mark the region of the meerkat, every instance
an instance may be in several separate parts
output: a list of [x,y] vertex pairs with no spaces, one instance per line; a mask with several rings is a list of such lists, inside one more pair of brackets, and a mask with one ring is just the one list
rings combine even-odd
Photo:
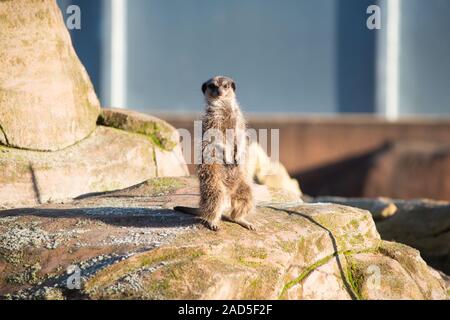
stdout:
[[[202,90],[206,103],[205,112],[202,118],[202,162],[196,166],[200,187],[200,199],[199,208],[175,207],[174,210],[180,211],[191,214],[198,215],[209,228],[214,231],[218,231],[220,221],[229,201],[231,205],[231,213],[228,219],[250,230],[255,230],[254,226],[246,220],[246,216],[254,209],[253,196],[249,177],[246,172],[245,157],[247,149],[246,123],[236,98],[236,85],[232,79],[224,76],[216,76],[203,83]],[[217,137],[213,134],[215,142],[204,138],[209,132],[218,133],[225,139],[216,141]],[[208,152],[212,153],[212,157],[208,158]]]

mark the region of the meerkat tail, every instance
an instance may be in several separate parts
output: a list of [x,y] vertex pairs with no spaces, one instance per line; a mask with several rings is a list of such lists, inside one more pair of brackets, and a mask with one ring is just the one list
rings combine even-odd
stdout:
[[200,216],[200,212],[199,208],[188,207],[182,206],[175,206],[173,209],[173,210],[188,214],[196,216]]

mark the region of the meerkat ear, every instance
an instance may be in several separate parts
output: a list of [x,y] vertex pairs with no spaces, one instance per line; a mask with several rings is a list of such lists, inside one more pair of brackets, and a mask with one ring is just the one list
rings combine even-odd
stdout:
[[233,82],[232,80],[231,85],[233,89],[233,91],[236,91],[236,86],[234,80]]
[[204,95],[207,88],[207,86],[206,82],[202,84],[202,91]]

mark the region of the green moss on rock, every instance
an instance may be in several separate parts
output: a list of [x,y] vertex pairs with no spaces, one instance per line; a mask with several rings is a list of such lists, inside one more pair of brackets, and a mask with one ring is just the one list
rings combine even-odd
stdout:
[[153,195],[165,195],[170,194],[179,189],[180,188],[184,187],[185,185],[180,179],[168,177],[160,177],[162,178],[158,178],[150,179],[145,182],[146,186],[150,186],[150,190]]
[[164,150],[171,151],[179,142],[179,137],[175,129],[163,120],[147,115],[128,110],[118,109],[102,109],[102,111],[98,118],[97,124],[107,126],[143,135],[147,137],[158,147]]
[[345,275],[346,279],[352,290],[355,296],[358,300],[362,300],[361,290],[364,280],[364,276],[354,263],[349,263],[347,260],[347,265]]
[[297,241],[287,241],[279,240],[277,242],[279,246],[284,252],[288,253],[292,253],[296,251],[297,245]]

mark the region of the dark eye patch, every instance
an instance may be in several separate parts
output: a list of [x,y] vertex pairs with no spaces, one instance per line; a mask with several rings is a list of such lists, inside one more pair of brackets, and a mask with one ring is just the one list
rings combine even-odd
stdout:
[[209,83],[207,87],[212,90],[216,89],[217,87],[215,84],[211,83],[210,85]]

